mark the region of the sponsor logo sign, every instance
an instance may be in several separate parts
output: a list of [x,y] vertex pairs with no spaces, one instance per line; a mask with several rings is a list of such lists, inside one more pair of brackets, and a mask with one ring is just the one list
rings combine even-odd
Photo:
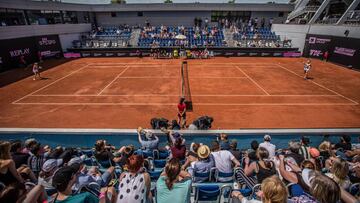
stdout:
[[28,55],[30,52],[30,48],[23,48],[25,49],[11,50],[10,49],[9,53],[11,57],[16,57],[22,55]]
[[225,53],[225,56],[233,56],[235,54],[232,52],[229,52]]
[[102,56],[102,53],[94,53],[94,57]]
[[283,56],[286,57],[301,57],[301,53],[299,52],[285,52]]
[[92,54],[89,53],[82,53],[82,57],[88,57]]
[[282,56],[284,54],[280,53],[273,53],[273,56]]
[[81,56],[81,54],[79,53],[75,53],[69,52],[71,53],[64,53],[64,58],[80,58]]
[[257,53],[249,53],[249,56],[257,56],[259,54]]
[[261,53],[261,56],[270,56],[270,53]]
[[310,49],[310,56],[315,56],[319,57],[323,55],[323,52],[320,50],[318,50]]
[[117,53],[117,56],[126,56],[126,53]]
[[51,40],[46,37],[42,37],[40,41],[38,41],[39,45],[41,46],[45,46],[52,45],[56,44],[56,40]]
[[107,53],[104,55],[108,57],[109,56],[114,56],[114,53]]
[[309,37],[309,44],[323,44],[327,43],[331,41],[331,39],[325,38],[313,37]]
[[238,56],[243,56],[248,54],[246,53],[238,52],[237,55]]
[[341,55],[352,56],[350,57],[354,56],[354,55],[356,51],[355,49],[352,49],[340,47],[335,47],[334,53],[341,54]]

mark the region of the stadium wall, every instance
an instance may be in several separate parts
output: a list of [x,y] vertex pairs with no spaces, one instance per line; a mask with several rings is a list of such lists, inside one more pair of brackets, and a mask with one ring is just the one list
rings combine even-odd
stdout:
[[13,39],[18,38],[35,36],[48,35],[52,35],[57,34],[55,35],[63,34],[78,33],[89,32],[91,29],[91,24],[54,24],[52,25],[35,25],[13,26],[0,26],[0,39]]
[[292,40],[293,47],[299,47],[299,50],[302,52],[304,48],[306,36],[307,34],[328,35],[331,33],[331,36],[344,37],[346,36],[344,34],[346,30],[350,31],[347,37],[352,38],[360,38],[360,27],[341,26],[329,25],[304,25],[284,24],[272,24],[272,31],[276,32],[276,34],[280,35],[282,41],[285,37]]
[[[194,26],[194,18],[202,18],[204,24],[205,18],[208,18],[211,25],[216,25],[218,22],[211,22],[211,11],[155,11],[133,12],[116,12],[116,16],[113,17],[111,12],[97,12],[96,17],[99,25],[103,26],[124,24],[135,25],[139,25],[144,26],[145,20],[148,20],[151,24],[156,25],[167,25],[165,26],[175,25]],[[282,23],[286,20],[287,12],[267,11],[251,11],[251,18],[259,18],[259,23],[262,18],[265,18],[267,24],[269,20],[272,17],[275,23]],[[137,15],[142,13],[142,16]]]

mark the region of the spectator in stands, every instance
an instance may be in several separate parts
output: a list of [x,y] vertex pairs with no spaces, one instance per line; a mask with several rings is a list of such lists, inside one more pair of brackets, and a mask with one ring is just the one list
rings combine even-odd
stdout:
[[344,151],[350,150],[352,149],[351,138],[349,135],[344,135],[340,138],[340,142],[336,144],[335,145],[335,149],[340,149],[340,148]]
[[268,152],[269,154],[269,158],[273,158],[275,156],[276,146],[274,144],[270,143],[271,139],[271,136],[269,135],[265,135],[264,138],[264,142],[259,144],[259,147],[265,148]]
[[10,149],[12,159],[15,163],[15,167],[18,168],[22,165],[25,164],[27,164],[27,161],[30,155],[27,153],[22,153],[22,142],[20,141],[14,141],[11,145],[11,151]]
[[276,176],[273,176],[266,178],[261,185],[261,192],[257,193],[261,198],[261,201],[255,199],[249,200],[242,195],[239,191],[236,191],[232,192],[232,195],[234,202],[249,203],[284,203],[288,202],[288,192],[286,187],[284,183]]
[[[260,184],[261,184],[263,180],[271,176],[276,174],[276,169],[274,163],[270,160],[269,159],[269,155],[268,151],[264,148],[263,147],[259,147],[257,151],[257,156],[259,160],[260,161],[252,162],[250,165],[250,161],[249,157],[245,157],[244,164],[245,162],[245,167],[244,169],[240,168],[236,169],[235,173],[237,182],[241,184],[242,185],[246,185],[250,188],[253,188],[255,186],[256,182]],[[256,180],[252,177],[254,173],[255,175],[256,173]]]
[[[109,160],[113,162],[117,163],[121,161],[121,157],[115,157],[110,151],[111,149],[112,148],[106,145],[106,140],[97,140],[95,146],[95,158],[99,161],[109,161]],[[120,150],[119,151],[120,153]]]
[[74,202],[81,203],[99,203],[97,202],[106,203],[107,189],[102,189],[101,193],[98,199],[94,194],[87,192],[86,192],[75,194],[72,193],[72,187],[75,183],[77,178],[77,169],[69,166],[65,166],[61,168],[54,174],[52,185],[53,184],[54,188],[56,188],[57,192],[53,202],[70,203]]
[[325,165],[325,161],[331,157],[329,156],[333,156],[335,154],[332,151],[331,147],[331,143],[328,141],[324,141],[319,145],[320,157],[321,155],[323,159],[323,163],[321,164]]
[[220,145],[220,149],[223,150],[228,150],[230,149],[230,145],[229,143],[227,134],[223,133],[222,133],[217,137],[217,141],[218,141]]
[[119,179],[119,192],[117,200],[117,203],[128,202],[138,203],[149,202],[148,200],[152,199],[151,192],[150,193],[151,187],[151,182],[150,177],[148,173],[143,171],[143,167],[144,161],[143,157],[139,155],[131,155],[127,161],[127,167],[128,171],[122,173]]
[[68,162],[68,166],[78,169],[77,174],[77,178],[75,183],[72,189],[77,190],[82,187],[94,182],[98,184],[101,187],[106,187],[109,183],[113,177],[115,168],[112,165],[108,168],[101,174],[96,167],[93,167],[88,171],[86,166],[85,166],[83,161],[84,157],[74,157]]
[[249,158],[251,162],[254,161],[258,161],[257,155],[256,154],[257,150],[259,147],[259,143],[255,140],[254,139],[251,143],[251,147],[250,151],[249,149],[247,153]]
[[240,161],[242,158],[242,154],[240,150],[238,149],[237,148],[237,140],[233,139],[230,143],[230,149],[229,151],[233,154],[236,159]]
[[179,203],[190,202],[190,195],[191,183],[192,183],[191,179],[191,175],[187,172],[181,170],[181,164],[179,160],[175,158],[171,158],[168,162],[165,167],[165,169],[156,183],[157,193],[157,198],[156,203],[168,203],[170,202],[175,203]]
[[50,159],[46,161],[45,162],[42,167],[42,171],[39,174],[38,183],[43,186],[47,193],[51,195],[55,193],[56,191],[52,184],[52,179],[55,172],[59,167],[62,163],[62,159],[57,159],[59,160],[54,159]]
[[[240,164],[238,160],[234,157],[232,153],[227,150],[221,150],[220,145],[218,141],[213,141],[212,143],[211,154],[213,155],[215,162],[216,169],[223,173],[232,173],[233,171],[233,165],[236,167],[240,166]],[[219,180],[220,182],[224,182],[232,180],[232,177],[228,178],[220,178]]]
[[303,156],[305,160],[306,159],[310,159],[311,157],[309,152],[310,146],[309,148],[310,141],[309,137],[303,136],[302,135],[301,142],[301,146],[299,152],[299,154]]
[[15,163],[14,162],[11,158],[10,150],[11,146],[10,142],[5,141],[1,141],[0,144],[0,182],[2,182],[6,186],[17,182],[24,183],[23,179],[18,172],[15,167]]
[[299,167],[304,160],[304,157],[300,154],[299,153],[300,148],[301,146],[299,142],[295,141],[290,141],[288,145],[289,147],[289,151],[290,152],[286,153],[285,157],[289,157],[293,158],[296,162],[296,163]]
[[27,63],[25,59],[24,55],[21,55],[19,58],[19,67],[22,68],[26,68],[27,67]]
[[37,176],[38,176],[41,170],[42,166],[45,161],[43,154],[42,155],[41,150],[40,143],[37,143],[31,147],[31,155],[28,160],[28,164],[27,164],[30,168],[33,173]]
[[[304,181],[301,175],[302,175],[302,171],[305,169],[314,171],[315,170],[315,166],[311,161],[307,160],[306,160],[302,163],[301,168],[289,162],[286,162],[283,155],[279,155],[279,163],[280,161],[279,167],[279,171],[281,175],[284,179],[290,183],[298,184],[305,192],[309,192],[310,188],[309,187]],[[287,170],[286,167],[287,167],[292,170]]]
[[46,196],[44,192],[44,188],[40,185],[38,185],[34,187],[27,192],[27,190],[25,186],[25,184],[18,182],[8,186],[1,191],[0,192],[0,202],[13,203],[27,203],[42,202],[46,202]]
[[[214,158],[208,146],[206,145],[201,145],[197,151],[198,161],[195,161],[189,169],[188,171],[193,177],[195,173],[206,173],[210,172],[211,168],[215,166]],[[195,177],[194,182],[200,182],[207,181],[208,179],[208,177]]]
[[345,160],[333,157],[330,157],[331,163],[329,170],[329,172],[325,174],[327,176],[334,180],[339,186],[346,190],[350,187],[351,183],[348,176],[349,170],[349,164]]
[[[153,132],[143,130],[142,126],[141,128],[140,126],[137,130],[138,135],[138,139],[140,143],[142,148],[146,150],[150,150],[151,151],[155,149],[158,149],[159,139],[157,136],[152,133]],[[145,136],[145,140],[141,138],[143,134]]]
[[186,155],[186,160],[184,164],[182,166],[182,170],[184,170],[194,162],[198,161],[198,157],[199,159],[197,152],[199,148],[201,145],[198,143],[191,143],[190,148]]
[[340,201],[341,194],[339,185],[334,181],[328,177],[316,172],[313,176],[308,179],[312,179],[311,178],[314,180],[308,182],[311,182],[311,189],[310,187],[311,194],[318,202],[323,203],[328,203],[332,202],[336,203]]
[[59,146],[57,147],[49,153],[48,158],[51,159],[59,159],[60,157],[64,152],[64,151],[63,147]]
[[170,147],[171,153],[172,158],[176,158],[182,160],[186,159],[185,158],[186,152],[186,147],[184,143],[183,144],[183,139],[180,137],[178,137],[175,142],[173,146]]
[[29,138],[31,139],[27,139],[24,144],[25,144],[25,148],[23,148],[22,152],[27,154],[31,152],[30,151],[33,145],[34,145],[38,142],[33,138]]

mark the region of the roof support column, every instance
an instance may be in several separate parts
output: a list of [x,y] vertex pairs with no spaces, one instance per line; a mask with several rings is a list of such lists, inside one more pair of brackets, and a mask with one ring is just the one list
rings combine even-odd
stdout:
[[324,0],[323,2],[312,18],[310,19],[309,24],[312,24],[316,22],[316,21],[325,9],[329,4],[331,0]]
[[347,9],[339,20],[337,21],[336,25],[339,25],[344,23],[349,15],[349,13],[355,9],[358,5],[360,2],[360,0],[354,0]]

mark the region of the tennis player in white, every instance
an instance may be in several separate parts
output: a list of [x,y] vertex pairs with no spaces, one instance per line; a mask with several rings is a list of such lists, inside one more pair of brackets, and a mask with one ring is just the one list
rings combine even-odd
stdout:
[[308,75],[312,65],[311,66],[311,61],[309,60],[308,59],[306,63],[304,63],[304,78],[305,80],[308,79]]

